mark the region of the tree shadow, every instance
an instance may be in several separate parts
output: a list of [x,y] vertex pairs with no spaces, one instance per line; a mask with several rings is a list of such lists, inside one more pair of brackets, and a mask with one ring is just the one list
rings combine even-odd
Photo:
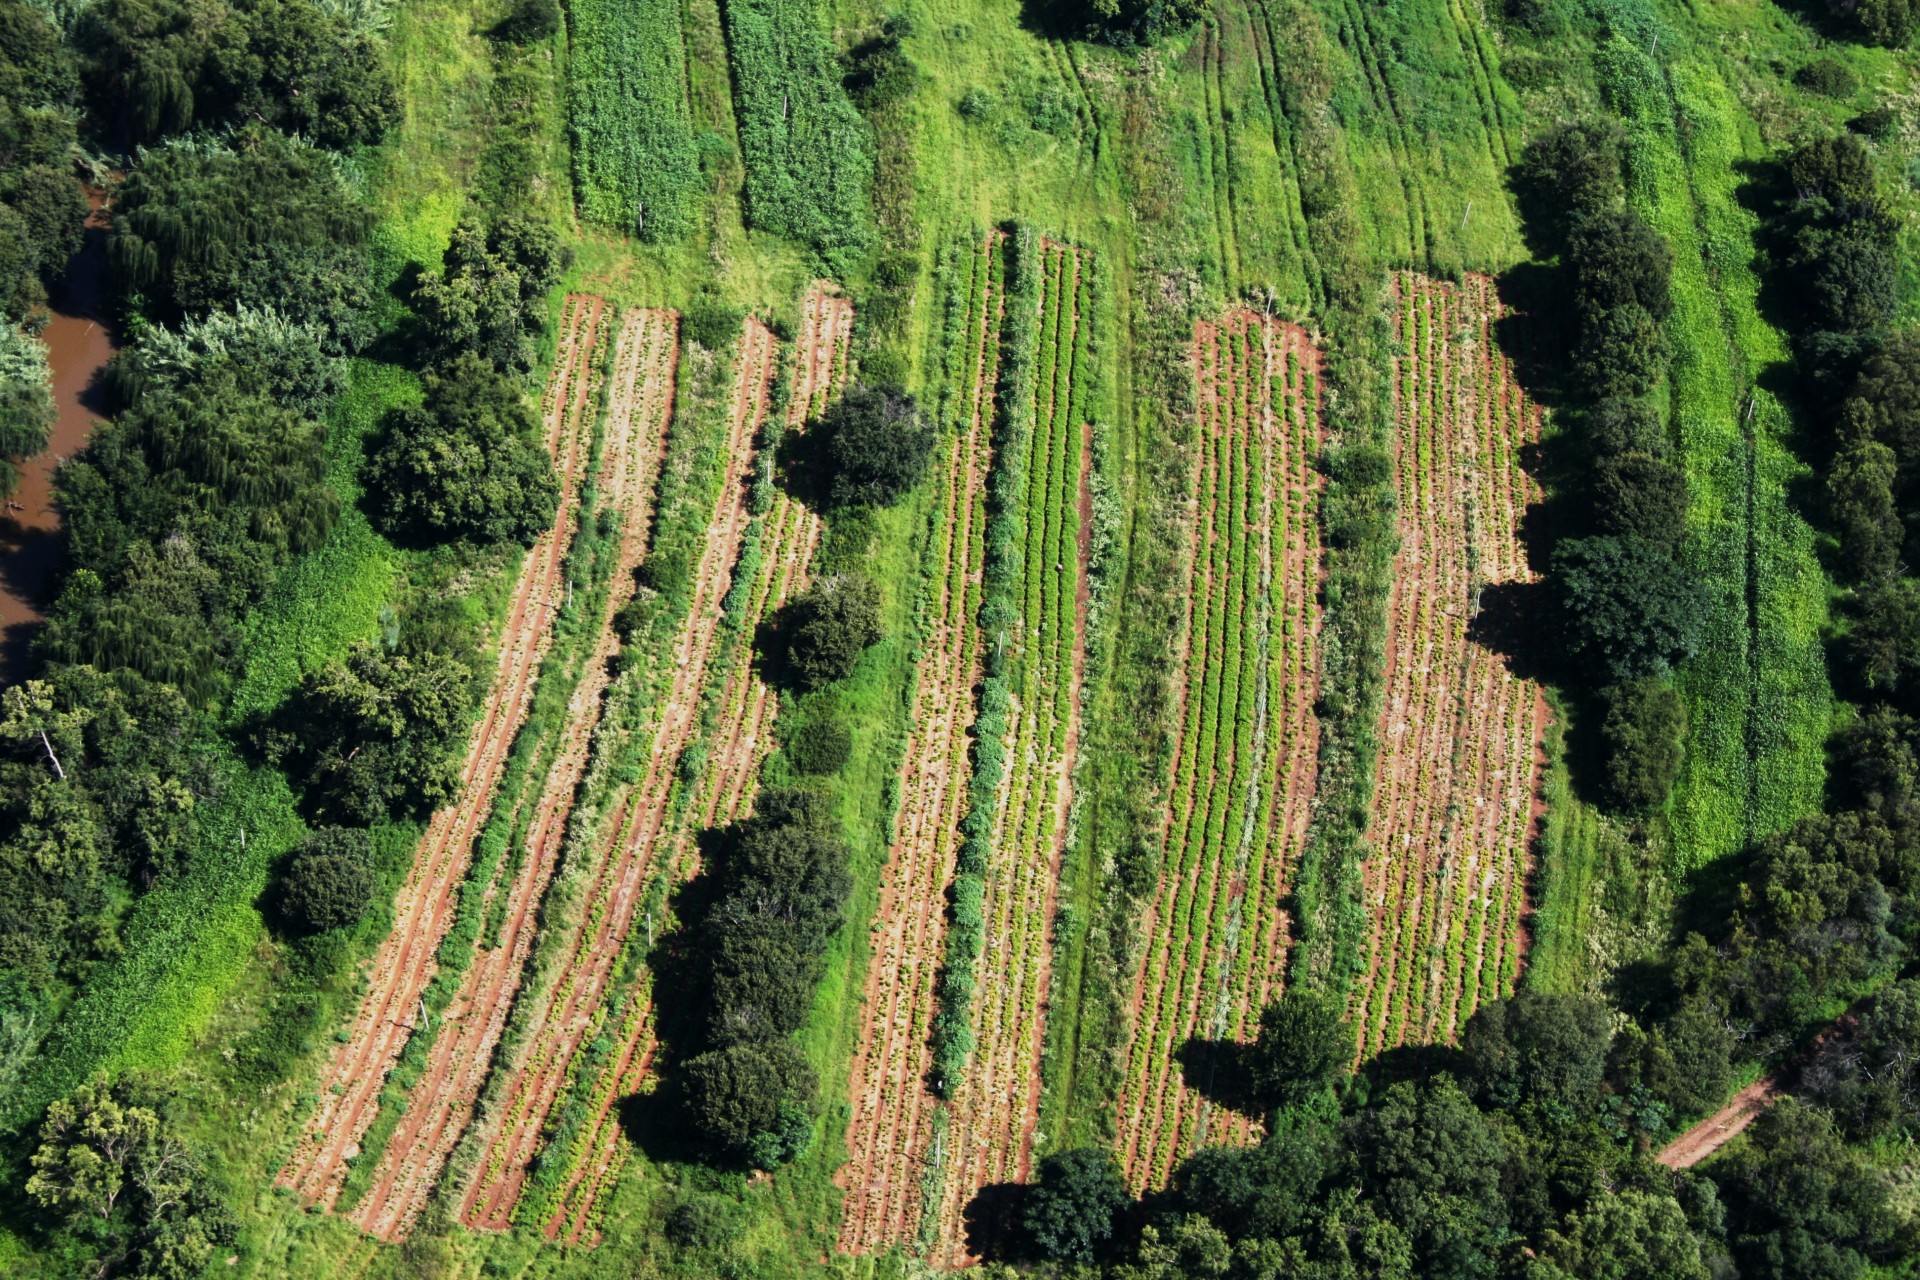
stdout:
[[1552,682],[1550,632],[1544,620],[1551,616],[1550,588],[1543,582],[1513,582],[1488,583],[1481,589],[1476,608],[1467,624],[1467,639],[1498,656],[1517,679]]
[[1441,1074],[1461,1075],[1465,1060],[1464,1055],[1450,1044],[1414,1044],[1410,1043],[1387,1049],[1362,1063],[1359,1073],[1364,1077],[1369,1096],[1375,1096],[1394,1084],[1423,1082]]
[[1024,1184],[1007,1182],[984,1186],[969,1200],[963,1211],[963,1231],[967,1249],[973,1256],[989,1261],[1012,1261],[1024,1255],[1026,1238],[1022,1222],[1029,1188]]
[[1567,393],[1562,376],[1572,341],[1573,317],[1563,272],[1557,267],[1541,262],[1525,262],[1512,267],[1495,279],[1495,290],[1505,313],[1493,324],[1494,341],[1510,363],[1515,379],[1528,397],[1543,405],[1556,406],[1566,402]]
[[1209,1101],[1238,1113],[1258,1118],[1265,1114],[1253,1092],[1251,1046],[1240,1041],[1191,1037],[1176,1049],[1174,1058],[1181,1065],[1183,1084]]

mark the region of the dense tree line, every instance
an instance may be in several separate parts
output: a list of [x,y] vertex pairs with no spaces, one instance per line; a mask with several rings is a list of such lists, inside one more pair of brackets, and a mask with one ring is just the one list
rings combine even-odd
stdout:
[[1619,129],[1609,123],[1571,121],[1530,141],[1513,178],[1530,230],[1542,252],[1556,256],[1570,311],[1565,419],[1583,461],[1585,528],[1559,540],[1552,553],[1550,581],[1563,613],[1567,682],[1592,698],[1603,764],[1600,791],[1609,808],[1636,814],[1663,806],[1681,762],[1685,710],[1665,677],[1699,645],[1700,594],[1678,560],[1686,539],[1687,480],[1653,399],[1669,354],[1663,325],[1671,311],[1671,253],[1663,238],[1624,202]]

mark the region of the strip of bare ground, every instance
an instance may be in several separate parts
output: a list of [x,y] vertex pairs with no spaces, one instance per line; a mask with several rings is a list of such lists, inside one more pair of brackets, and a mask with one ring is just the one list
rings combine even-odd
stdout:
[[[548,1237],[579,1245],[593,1235],[598,1198],[624,1168],[627,1151],[618,1121],[617,1103],[646,1084],[657,1050],[649,974],[617,1029],[621,1047],[593,1087],[594,1119],[585,1136],[581,1160],[544,1228]],[[697,826],[721,825],[739,819],[750,809],[760,766],[773,748],[772,726],[778,698],[759,676],[751,645],[741,643],[734,649],[722,688],[719,727],[700,795],[691,809]],[[853,304],[825,282],[815,282],[804,303],[786,425],[789,431],[801,429],[843,386],[848,373]],[[761,566],[742,628],[747,636],[807,582],[810,564],[821,534],[821,521],[812,511],[783,492],[776,492],[763,529]],[[692,825],[661,836],[669,844],[672,876],[684,880],[699,870]]]
[[524,561],[500,638],[498,666],[484,713],[471,738],[458,801],[434,814],[395,905],[395,924],[368,970],[369,986],[347,1038],[336,1051],[322,1085],[320,1103],[276,1181],[311,1202],[334,1203],[350,1160],[373,1118],[385,1080],[415,1028],[416,1012],[436,969],[435,954],[451,923],[458,887],[465,876],[476,834],[486,819],[510,745],[527,713],[534,683],[560,601],[558,583],[577,517],[579,482],[586,463],[592,364],[606,310],[602,298],[571,294],[563,312],[561,339],[544,408],[547,444],[556,453],[561,477],[561,499],[553,527],[541,536]]
[[505,1067],[512,1074],[498,1123],[462,1202],[461,1218],[469,1227],[504,1230],[511,1224],[511,1214],[575,1054],[601,1022],[604,994],[615,962],[632,927],[635,907],[655,859],[656,841],[678,760],[697,724],[698,703],[717,632],[721,606],[749,519],[745,483],[752,461],[752,441],[766,412],[776,344],[770,331],[749,319],[742,330],[729,424],[724,479],[704,544],[689,610],[672,649],[673,674],[656,723],[645,775],[615,806],[602,831],[600,869],[587,894],[585,909],[569,936],[561,986],[536,1011],[514,1060]]
[[973,691],[981,673],[977,619],[982,566],[975,552],[983,548],[984,506],[1004,293],[992,280],[987,256],[1002,252],[1003,232],[988,235],[977,267],[982,273],[978,340],[968,355],[962,419],[947,464],[936,531],[940,570],[928,608],[929,631],[919,663],[914,713],[902,769],[900,811],[871,928],[860,1040],[850,1077],[849,1160],[835,1178],[845,1195],[838,1247],[843,1252],[875,1251],[896,1239],[897,1221],[888,1217],[889,1190],[905,1183],[917,1192],[928,1110],[935,1104],[926,1086],[936,977],[947,925],[943,894],[953,876],[960,823],[968,797],[968,733],[975,715]]
[[508,890],[505,918],[497,946],[479,950],[449,1008],[442,1029],[367,1194],[351,1214],[356,1225],[389,1242],[404,1236],[422,1211],[451,1154],[467,1127],[533,946],[536,910],[555,871],[572,804],[587,762],[620,641],[612,619],[631,594],[633,572],[646,552],[654,492],[664,458],[674,399],[678,316],[670,311],[637,309],[626,312],[615,347],[602,451],[601,490],[620,523],[619,549],[593,652],[569,704],[562,742],[539,796],[519,871]]

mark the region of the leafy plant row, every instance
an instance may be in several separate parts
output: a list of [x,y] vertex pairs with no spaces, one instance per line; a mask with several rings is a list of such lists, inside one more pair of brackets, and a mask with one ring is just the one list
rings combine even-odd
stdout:
[[567,7],[571,35],[568,68],[568,102],[576,192],[582,217],[655,241],[671,240],[691,229],[701,195],[698,154],[688,102],[681,7],[677,0],[572,0]]

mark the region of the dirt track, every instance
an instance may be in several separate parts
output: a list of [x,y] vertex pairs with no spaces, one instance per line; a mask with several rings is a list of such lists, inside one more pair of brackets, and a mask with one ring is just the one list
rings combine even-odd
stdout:
[[941,489],[935,534],[941,572],[931,588],[910,739],[903,762],[900,810],[871,932],[861,1037],[850,1078],[849,1160],[835,1180],[846,1194],[837,1246],[843,1251],[870,1251],[910,1237],[919,1199],[917,1164],[924,1158],[934,1100],[923,1083],[931,1064],[929,1036],[935,1001],[934,985],[947,925],[943,894],[953,875],[959,825],[968,798],[968,735],[975,716],[974,691],[980,667],[978,615],[986,517],[985,496],[1004,297],[997,274],[989,275],[988,254],[1000,254],[1005,236],[989,235],[976,262],[978,299],[971,316],[963,398]]
[[1676,1169],[1689,1168],[1712,1155],[1748,1127],[1766,1108],[1783,1095],[1776,1078],[1770,1076],[1762,1079],[1740,1091],[1716,1114],[1699,1122],[1659,1152],[1656,1158],[1659,1164]]
[[414,1029],[425,991],[436,969],[436,952],[452,921],[457,889],[466,876],[474,841],[488,815],[509,748],[525,716],[563,593],[559,578],[575,526],[580,481],[589,451],[593,364],[607,308],[599,297],[570,295],[563,314],[560,341],[543,409],[547,444],[557,457],[562,495],[553,527],[541,536],[524,560],[498,642],[498,664],[486,706],[470,740],[459,799],[433,816],[394,907],[395,925],[367,970],[368,990],[320,1085],[320,1103],[275,1181],[308,1201],[333,1205],[351,1159],[374,1117],[383,1085]]
[[777,344],[770,332],[756,321],[747,321],[740,338],[722,487],[704,540],[689,610],[671,652],[674,668],[654,729],[645,776],[617,807],[606,827],[600,867],[568,945],[572,955],[560,984],[527,1027],[520,1054],[506,1068],[513,1073],[497,1127],[464,1200],[460,1217],[471,1228],[506,1229],[541,1141],[546,1121],[560,1094],[578,1050],[603,1025],[605,991],[633,924],[637,901],[656,859],[658,840],[679,758],[697,725],[700,699],[717,635],[721,607],[749,520],[745,482],[752,461],[754,436],[766,412]]
[[418,1217],[469,1122],[532,949],[537,911],[557,864],[574,796],[584,771],[618,647],[612,617],[631,595],[634,569],[645,554],[656,487],[672,416],[679,318],[671,311],[635,309],[625,313],[615,347],[607,401],[600,481],[607,508],[618,515],[621,541],[595,646],[569,705],[563,740],[539,796],[517,875],[508,887],[504,923],[496,946],[479,950],[449,1008],[442,1028],[366,1195],[351,1213],[355,1224],[387,1241],[403,1237]]

